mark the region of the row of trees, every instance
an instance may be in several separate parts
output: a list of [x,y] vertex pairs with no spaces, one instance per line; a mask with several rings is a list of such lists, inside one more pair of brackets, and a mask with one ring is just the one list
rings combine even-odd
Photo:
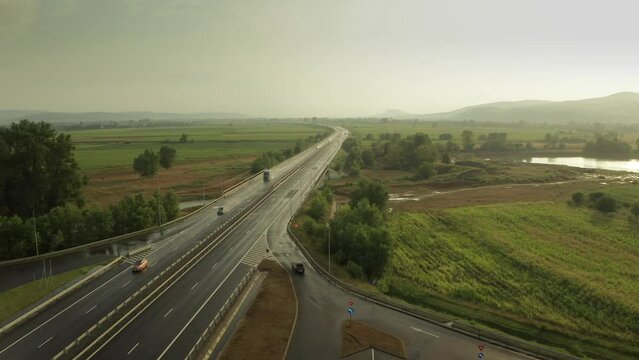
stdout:
[[314,135],[310,135],[304,139],[298,140],[293,148],[285,149],[278,152],[276,151],[269,151],[264,153],[253,161],[251,165],[251,172],[255,174],[258,172],[271,167],[299,153],[309,146],[319,142],[330,135],[330,131],[324,131]]
[[[588,141],[585,145],[583,151],[585,155],[626,155],[631,153],[632,149],[631,145],[621,140],[616,133],[609,133],[603,134],[597,134],[594,141]],[[639,141],[637,145],[639,149]]]
[[337,212],[333,220],[328,220],[329,208],[333,198],[330,188],[326,187],[312,195],[306,210],[307,215],[303,222],[302,229],[312,240],[315,247],[324,253],[328,253],[329,230],[331,245],[331,258],[337,263],[343,266],[354,277],[365,280],[373,280],[380,277],[388,261],[391,248],[392,239],[389,231],[385,223],[385,211],[388,198],[388,191],[380,181],[362,180],[352,193],[351,200],[348,206],[342,206]]
[[44,253],[89,243],[98,240],[147,228],[175,219],[179,214],[179,201],[176,194],[172,192],[161,194],[157,191],[153,196],[146,198],[141,194],[126,197],[117,204],[106,209],[94,208],[81,208],[71,202],[51,209],[48,213],[32,218],[22,218],[16,215],[10,216],[0,216],[0,259],[4,260],[35,255],[36,251],[35,235],[38,240],[38,253]]

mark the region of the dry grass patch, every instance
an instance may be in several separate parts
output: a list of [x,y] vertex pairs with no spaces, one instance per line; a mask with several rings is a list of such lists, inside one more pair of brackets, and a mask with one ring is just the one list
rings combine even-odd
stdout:
[[259,270],[268,272],[268,276],[264,282],[260,291],[231,340],[221,355],[220,359],[259,359],[263,360],[278,359],[283,359],[288,346],[288,341],[295,321],[297,302],[289,275],[280,265],[273,261],[265,260],[260,264]]
[[361,322],[353,320],[347,320],[343,322],[342,331],[342,339],[341,356],[346,356],[371,347],[392,354],[401,358],[407,358],[405,348],[402,340],[394,336],[385,333],[379,330],[369,326]]

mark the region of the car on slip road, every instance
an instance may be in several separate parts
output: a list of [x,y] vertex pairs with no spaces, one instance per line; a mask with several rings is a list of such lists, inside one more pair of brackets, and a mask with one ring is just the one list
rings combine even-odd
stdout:
[[218,207],[217,211],[217,215],[223,215],[224,213],[224,207],[220,206],[221,207]]
[[146,270],[148,267],[148,260],[146,259],[142,259],[135,262],[132,267],[132,271],[134,272],[138,272]]
[[292,265],[292,271],[297,273],[304,274],[305,269],[303,263],[299,263],[293,262]]

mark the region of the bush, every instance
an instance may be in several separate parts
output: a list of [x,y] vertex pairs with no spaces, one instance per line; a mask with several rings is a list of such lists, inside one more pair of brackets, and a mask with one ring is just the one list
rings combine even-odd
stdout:
[[572,201],[573,201],[575,205],[579,206],[582,205],[585,197],[583,193],[581,192],[576,192],[572,194]]
[[639,202],[634,202],[636,203],[632,204],[631,210],[632,214],[636,217],[639,217]]
[[594,192],[589,194],[589,199],[593,204],[597,202],[597,200],[606,195],[602,192]]
[[366,280],[367,278],[361,266],[350,260],[349,259],[345,266],[345,270],[354,278],[362,280]]
[[609,196],[605,195],[597,199],[595,204],[595,208],[599,211],[604,213],[608,213],[616,211],[617,206],[616,201],[615,199]]
[[435,171],[432,163],[428,162],[424,162],[418,169],[417,174],[417,178],[422,180],[424,179],[428,179],[434,175]]

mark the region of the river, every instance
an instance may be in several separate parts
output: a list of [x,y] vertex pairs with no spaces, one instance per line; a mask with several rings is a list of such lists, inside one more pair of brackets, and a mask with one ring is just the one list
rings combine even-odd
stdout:
[[525,162],[539,164],[564,165],[582,168],[601,169],[619,171],[625,171],[639,173],[639,160],[635,159],[625,160],[616,160],[602,159],[578,157],[533,157],[531,158],[522,160]]

